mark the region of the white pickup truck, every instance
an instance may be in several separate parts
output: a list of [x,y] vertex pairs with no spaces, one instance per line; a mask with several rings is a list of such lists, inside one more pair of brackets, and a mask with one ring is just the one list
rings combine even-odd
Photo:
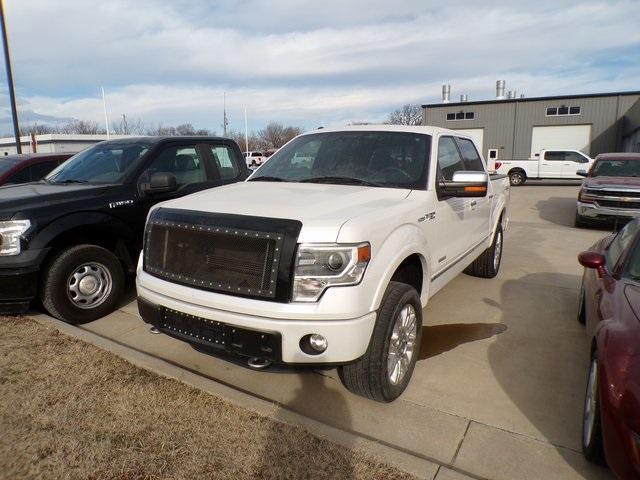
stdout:
[[583,170],[588,171],[594,160],[579,150],[542,150],[534,158],[526,160],[503,160],[495,162],[495,173],[507,175],[512,186],[519,186],[525,183],[527,179],[580,179],[576,171]]
[[245,182],[158,204],[147,219],[144,248],[137,267],[138,308],[142,318],[162,332],[185,341],[205,352],[243,358],[251,368],[267,368],[270,364],[335,365],[345,386],[353,392],[378,401],[392,401],[405,390],[418,358],[422,334],[422,310],[432,296],[463,270],[473,276],[494,278],[500,266],[510,187],[506,177],[490,177],[472,140],[453,131],[430,127],[383,126],[320,130],[298,136],[282,148]]

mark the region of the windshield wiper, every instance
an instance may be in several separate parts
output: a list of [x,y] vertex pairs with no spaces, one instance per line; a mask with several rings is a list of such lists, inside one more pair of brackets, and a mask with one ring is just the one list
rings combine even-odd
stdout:
[[284,182],[288,181],[282,178],[273,176],[260,176],[258,177],[254,177],[249,179],[248,181],[259,181],[278,182]]
[[50,183],[59,184],[70,184],[74,183],[81,184],[90,183],[86,180],[68,179],[65,179],[65,180],[50,182]]
[[373,186],[378,187],[383,185],[377,183],[371,182],[364,180],[350,177],[332,176],[328,176],[326,177],[314,177],[302,180],[299,181],[302,183],[329,183],[353,185]]

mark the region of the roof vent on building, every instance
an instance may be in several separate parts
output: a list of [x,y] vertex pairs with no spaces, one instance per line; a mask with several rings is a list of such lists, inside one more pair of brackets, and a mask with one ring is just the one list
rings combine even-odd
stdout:
[[463,103],[467,102],[468,100],[468,95],[466,94],[461,94],[460,97],[460,102]]
[[506,84],[505,80],[499,80],[497,81],[496,82],[496,98],[497,100],[501,100],[505,99],[505,90]]
[[446,84],[445,83],[442,87],[442,103],[450,103],[450,85]]

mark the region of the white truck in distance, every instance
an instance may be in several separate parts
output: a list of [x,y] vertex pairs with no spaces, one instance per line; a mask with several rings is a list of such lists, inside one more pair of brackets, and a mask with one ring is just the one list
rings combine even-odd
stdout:
[[205,352],[243,358],[251,368],[267,368],[270,364],[337,365],[341,381],[352,392],[382,402],[392,401],[405,391],[420,351],[424,308],[430,298],[463,270],[473,276],[493,278],[500,267],[509,192],[507,177],[490,177],[472,140],[453,131],[425,126],[390,126],[384,125],[319,130],[298,136],[282,148],[246,181],[159,204],[147,218],[144,248],[137,267],[138,308],[143,319],[165,333],[185,341]]
[[495,163],[495,173],[507,175],[512,186],[519,186],[525,183],[527,179],[577,179],[581,178],[576,172],[580,170],[584,170],[588,171],[594,160],[579,150],[541,150],[539,154],[534,158],[526,160],[497,160]]

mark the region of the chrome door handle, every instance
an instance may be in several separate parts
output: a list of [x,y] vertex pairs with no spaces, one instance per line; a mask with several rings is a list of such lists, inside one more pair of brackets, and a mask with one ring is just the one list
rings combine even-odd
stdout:
[[474,201],[471,201],[470,205],[473,207],[477,205],[477,201],[476,200],[472,200]]

